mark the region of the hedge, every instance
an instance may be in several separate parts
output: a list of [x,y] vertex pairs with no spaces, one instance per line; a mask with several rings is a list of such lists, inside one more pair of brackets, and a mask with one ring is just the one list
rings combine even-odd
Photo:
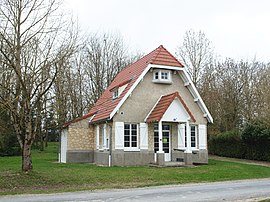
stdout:
[[225,132],[215,136],[211,136],[209,139],[208,144],[209,153],[212,154],[222,156],[235,158],[250,159],[255,160],[270,161],[270,129],[258,121],[257,123],[247,124],[241,132],[233,131]]

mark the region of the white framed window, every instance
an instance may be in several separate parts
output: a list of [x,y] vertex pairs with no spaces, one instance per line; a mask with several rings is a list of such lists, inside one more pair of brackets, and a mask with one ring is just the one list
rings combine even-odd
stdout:
[[158,83],[168,83],[168,84],[172,83],[171,75],[171,71],[169,70],[159,69],[157,69],[153,71],[153,82]]
[[137,149],[138,147],[138,124],[133,124],[125,123],[124,126],[124,148],[127,149]]
[[161,71],[161,80],[168,80],[169,78],[169,73],[164,71]]
[[198,141],[196,141],[197,137],[197,127],[195,125],[191,125],[190,127],[191,139],[191,148],[196,148],[197,146],[196,142]]
[[115,89],[114,89],[112,93],[113,93],[112,98],[113,99],[114,99],[118,98],[119,94],[118,93],[118,88],[117,88]]
[[[190,138],[191,148],[197,148],[197,126],[195,125],[190,125]],[[187,147],[187,129],[185,125],[185,147]]]

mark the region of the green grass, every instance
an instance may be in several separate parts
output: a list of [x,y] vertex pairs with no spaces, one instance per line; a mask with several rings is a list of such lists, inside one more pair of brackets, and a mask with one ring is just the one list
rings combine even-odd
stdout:
[[214,160],[210,160],[208,165],[186,168],[159,168],[143,166],[139,167],[100,167],[90,164],[61,164],[57,163],[57,155],[58,147],[56,143],[51,143],[45,151],[41,152],[34,150],[32,153],[34,170],[28,174],[24,174],[20,170],[21,157],[0,157],[0,195],[28,193],[45,193],[69,191],[120,188],[140,187],[147,186],[174,184],[191,183],[206,182],[260,178],[270,178],[270,168],[261,166],[243,164],[239,163]]

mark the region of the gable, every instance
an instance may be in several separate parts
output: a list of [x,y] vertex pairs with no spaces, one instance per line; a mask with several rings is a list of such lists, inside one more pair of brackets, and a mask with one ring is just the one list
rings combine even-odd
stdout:
[[189,115],[179,100],[179,99],[175,98],[168,108],[162,117],[161,121],[176,122],[184,122],[188,120],[190,118]]
[[180,120],[184,122],[191,119],[193,122],[197,122],[196,121],[193,115],[185,102],[180,95],[178,91],[176,91],[176,92],[161,96],[158,100],[145,119],[146,122],[164,121],[168,121],[179,122]]

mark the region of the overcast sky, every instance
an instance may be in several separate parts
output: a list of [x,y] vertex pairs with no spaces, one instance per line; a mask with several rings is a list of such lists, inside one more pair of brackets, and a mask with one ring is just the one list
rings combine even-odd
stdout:
[[128,45],[134,50],[139,50],[145,53],[148,53],[162,44],[172,53],[174,54],[178,45],[182,42],[185,31],[192,29],[196,31],[202,30],[213,44],[217,54],[223,57],[231,57],[237,59],[252,59],[255,57],[259,60],[270,61],[270,0],[66,0],[68,6],[73,12],[78,19],[81,29],[86,32],[116,32],[121,34]]

